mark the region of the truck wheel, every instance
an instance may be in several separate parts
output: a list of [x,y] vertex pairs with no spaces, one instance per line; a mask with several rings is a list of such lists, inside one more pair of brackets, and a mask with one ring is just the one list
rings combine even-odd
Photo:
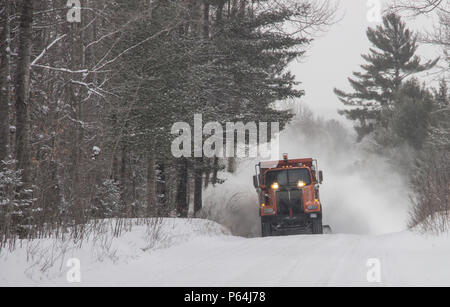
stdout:
[[322,218],[315,218],[317,219],[312,219],[312,234],[323,234],[323,231]]
[[266,237],[271,236],[271,225],[268,223],[262,223],[261,227],[262,231],[262,237]]

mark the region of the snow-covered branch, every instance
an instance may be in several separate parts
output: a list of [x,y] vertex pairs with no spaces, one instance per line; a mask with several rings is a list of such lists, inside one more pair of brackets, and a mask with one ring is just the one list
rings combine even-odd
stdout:
[[58,37],[51,43],[36,57],[31,64],[31,66],[32,66],[36,65],[39,60],[45,55],[48,50],[52,48],[55,44],[67,36],[67,34],[65,34],[59,37]]
[[78,70],[73,70],[65,68],[51,67],[51,66],[35,64],[31,66],[41,68],[52,70],[61,72],[78,74],[79,73],[86,73],[90,72],[86,69]]

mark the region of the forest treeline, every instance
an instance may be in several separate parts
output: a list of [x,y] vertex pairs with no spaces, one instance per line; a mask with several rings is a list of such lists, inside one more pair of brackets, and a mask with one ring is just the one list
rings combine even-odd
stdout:
[[391,130],[414,149],[412,159],[405,158],[408,155],[398,155],[398,160],[411,160],[409,174],[410,182],[414,193],[412,197],[413,205],[411,212],[410,227],[420,226],[424,231],[441,232],[447,232],[450,228],[450,94],[449,90],[450,80],[450,2],[443,0],[419,0],[415,1],[397,0],[391,8],[394,12],[404,13],[412,18],[420,18],[424,16],[433,21],[433,27],[427,30],[423,30],[413,37],[416,41],[432,46],[441,51],[441,55],[432,72],[429,74],[439,85],[433,88],[429,86],[424,81],[420,87],[420,79],[413,78],[402,83],[395,100],[399,102],[392,112],[392,118],[397,120],[396,124],[386,126],[385,131]]
[[0,242],[12,237],[44,236],[56,229],[70,227],[81,228],[91,219],[166,216],[187,217],[190,205],[196,214],[202,209],[202,188],[222,182],[218,173],[226,167],[232,172],[236,162],[215,158],[173,158],[170,149],[172,139],[171,126],[177,122],[193,123],[194,114],[202,114],[204,122],[279,122],[282,129],[292,116],[290,112],[272,108],[276,101],[298,98],[304,94],[287,68],[290,62],[303,56],[315,33],[332,23],[334,12],[327,1],[217,0],[81,0],[81,8],[66,6],[75,5],[77,1],[57,0],[1,0],[0,127]]
[[[448,230],[450,225],[450,98],[449,86],[450,50],[450,6],[448,1],[436,0],[427,0],[411,1],[396,1],[387,9],[381,23],[367,30],[367,36],[371,46],[368,53],[362,55],[363,61],[360,71],[356,72],[348,79],[352,92],[335,89],[335,93],[345,107],[339,112],[353,122],[359,141],[367,141],[369,150],[387,158],[394,169],[404,174],[411,187],[412,208],[410,214],[410,226],[414,227],[419,225],[426,231],[444,232]],[[420,18],[426,14],[435,24],[430,32],[412,30],[408,25],[408,20]],[[417,54],[421,44],[434,46],[442,56],[433,59],[423,59]]]
[[[90,221],[97,219],[179,216],[195,215],[202,210],[202,192],[205,187],[221,183],[220,172],[224,170],[232,172],[236,166],[234,159],[212,158],[174,158],[171,153],[171,126],[177,122],[193,123],[194,114],[202,114],[204,122],[279,122],[281,130],[293,117],[292,112],[273,107],[275,102],[301,98],[305,94],[289,67],[291,62],[304,56],[315,35],[330,26],[336,19],[336,9],[328,1],[303,0],[81,0],[79,10],[67,7],[78,1],[56,0],[0,0],[0,244],[12,238],[44,236],[62,229],[81,229]],[[368,37],[375,47],[363,58],[366,62],[350,81],[355,92],[335,91],[347,107],[342,113],[354,122],[361,141],[370,137],[376,150],[395,159],[402,144],[414,150],[411,159],[404,163],[415,190],[415,205],[412,224],[420,222],[436,212],[448,211],[449,172],[448,53],[438,60],[423,61],[415,56],[419,42],[424,41],[449,49],[449,13],[446,1],[424,0],[424,6],[415,1],[400,1],[391,11],[418,14],[435,14],[439,17],[435,32],[425,37],[415,36],[397,14],[387,13],[381,26],[368,31]],[[434,89],[425,85],[416,74],[438,67],[443,62],[443,67],[435,76],[440,79],[440,88]],[[68,12],[79,12],[80,22],[68,16]]]

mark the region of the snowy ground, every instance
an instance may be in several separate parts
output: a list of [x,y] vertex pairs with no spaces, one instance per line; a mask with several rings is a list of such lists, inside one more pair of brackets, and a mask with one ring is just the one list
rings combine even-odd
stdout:
[[[301,236],[258,238],[245,238],[233,236],[220,225],[202,220],[181,220],[169,219],[164,222],[155,245],[151,244],[145,226],[137,226],[117,239],[111,240],[107,237],[97,242],[87,242],[79,249],[72,249],[72,243],[45,240],[24,245],[12,253],[1,253],[0,258],[0,286],[20,286],[27,285],[52,286],[259,286],[450,286],[450,236],[425,236],[409,232],[374,236],[337,234],[318,236]],[[66,277],[68,270],[66,263],[69,258],[78,258],[81,263],[81,283],[68,283]],[[381,283],[368,283],[367,274],[371,267],[367,267],[368,259],[379,258]]]

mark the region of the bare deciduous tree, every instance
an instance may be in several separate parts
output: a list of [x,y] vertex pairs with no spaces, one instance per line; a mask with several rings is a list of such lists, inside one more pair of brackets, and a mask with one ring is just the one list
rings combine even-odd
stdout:
[[2,22],[2,31],[0,34],[0,172],[3,168],[3,161],[7,159],[9,142],[9,122],[10,84],[10,35],[9,18],[10,4],[10,0],[4,0],[0,13]]

